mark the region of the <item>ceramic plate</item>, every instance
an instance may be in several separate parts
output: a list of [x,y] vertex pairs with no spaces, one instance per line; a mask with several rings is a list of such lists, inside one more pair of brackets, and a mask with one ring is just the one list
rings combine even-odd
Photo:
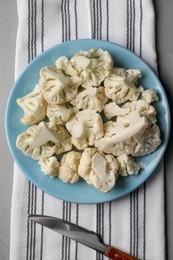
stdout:
[[[155,170],[163,155],[167,145],[170,129],[170,116],[168,102],[163,88],[158,78],[146,63],[130,51],[120,46],[110,42],[90,39],[91,40],[75,40],[57,45],[47,50],[32,61],[18,78],[13,87],[8,100],[6,114],[6,135],[10,149],[15,161],[27,178],[39,188],[49,194],[57,198],[67,201],[79,203],[101,203],[117,199],[131,192],[141,185]],[[28,127],[21,124],[20,119],[23,114],[22,109],[16,104],[16,99],[23,96],[32,91],[39,78],[39,72],[41,68],[47,65],[54,65],[57,58],[64,55],[69,58],[81,50],[88,50],[92,48],[101,48],[107,50],[111,54],[115,61],[117,66],[126,68],[137,68],[141,70],[143,76],[139,83],[146,88],[152,88],[158,92],[160,99],[155,105],[158,115],[158,124],[161,130],[161,144],[157,150],[151,154],[137,159],[143,167],[138,176],[120,177],[114,189],[107,193],[101,193],[91,186],[82,180],[75,184],[66,184],[57,178],[52,179],[44,175],[40,170],[38,163],[30,158],[24,155],[21,151],[16,148],[16,137],[28,128]]]

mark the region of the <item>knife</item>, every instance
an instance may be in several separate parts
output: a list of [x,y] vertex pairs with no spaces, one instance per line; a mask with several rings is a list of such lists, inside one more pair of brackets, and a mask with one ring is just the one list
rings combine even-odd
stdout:
[[106,256],[113,260],[140,260],[136,258],[131,256],[124,252],[111,246],[108,246],[104,244],[100,241],[99,236],[95,233],[91,231],[77,225],[61,219],[49,216],[37,215],[30,215],[29,214],[28,219],[33,221],[46,227],[65,236],[78,242],[95,250],[100,252]]

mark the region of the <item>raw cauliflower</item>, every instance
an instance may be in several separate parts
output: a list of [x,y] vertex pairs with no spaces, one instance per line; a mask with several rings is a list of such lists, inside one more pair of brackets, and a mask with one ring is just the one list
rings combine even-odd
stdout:
[[159,125],[154,124],[154,125],[146,129],[146,131],[142,134],[143,133],[138,133],[138,134],[134,136],[134,140],[136,144],[135,148],[131,154],[131,155],[135,157],[142,156],[149,154],[155,151],[159,146],[161,142],[160,135],[160,130],[158,126]]
[[42,172],[46,175],[50,177],[54,177],[58,176],[58,172],[60,164],[56,157],[54,156],[50,156],[52,157],[41,157],[39,161],[38,162],[39,166],[40,164],[41,170]]
[[129,113],[130,112],[129,108],[124,108],[119,106],[114,102],[109,102],[109,103],[105,105],[104,109],[104,113],[107,119],[110,119],[116,116],[123,116]]
[[61,164],[59,170],[59,177],[63,182],[68,183],[74,183],[79,181],[78,168],[81,156],[81,153],[79,152],[71,151],[65,154],[64,154],[61,160]]
[[80,150],[84,150],[87,146],[93,146],[96,140],[98,140],[103,137],[103,125],[101,116],[94,110],[93,110],[85,109],[87,110],[80,111],[66,123],[66,127],[69,132],[72,135],[71,140],[73,144],[76,148]]
[[72,114],[72,109],[65,104],[61,105],[55,104],[48,104],[47,109],[47,116],[52,123],[59,125],[64,125],[69,119]]
[[40,90],[38,85],[36,85],[33,91],[29,93],[25,96],[17,99],[17,103],[23,110],[24,114],[22,118],[21,117],[21,122],[26,125],[32,125],[37,123],[41,121],[46,117],[47,103],[44,99],[42,94]]
[[113,67],[114,62],[111,56],[107,51],[100,49],[90,49],[92,50],[78,52],[75,56],[72,57],[70,61],[73,66],[77,69],[83,81],[82,86],[85,88],[92,86],[99,86],[109,74]]
[[78,76],[78,74],[77,70],[73,67],[71,63],[67,58],[68,57],[62,56],[56,60],[55,65],[56,63],[56,68],[63,71],[65,74],[72,77],[73,76]]
[[107,192],[111,190],[115,185],[116,181],[118,177],[118,172],[119,166],[114,156],[109,154],[110,155],[105,155],[98,152],[99,151],[95,148],[87,148],[83,153],[80,162],[78,170],[79,174],[88,184],[92,185],[97,189],[102,192]]
[[40,78],[39,83],[40,89],[47,103],[54,104],[63,104],[71,100],[76,96],[78,92],[78,88],[81,83],[81,79],[77,76],[71,77],[65,74],[63,71],[59,70],[55,67],[47,67],[49,66],[42,68],[40,71]]
[[105,104],[108,100],[109,99],[105,96],[104,87],[100,87],[96,88],[92,87],[87,87],[86,89],[82,91],[71,101],[70,102],[72,105],[80,109],[93,109],[99,112],[101,112],[104,108]]
[[121,104],[127,101],[130,101],[137,100],[139,96],[143,91],[143,87],[136,87],[135,84],[137,80],[137,79],[141,77],[141,73],[140,71],[136,69],[131,70],[133,69],[126,70],[122,68],[114,68],[107,78],[105,79],[104,83],[105,89],[105,93],[108,98],[113,100],[117,104]]
[[156,101],[156,103],[159,99],[158,95],[156,91],[151,89],[149,89],[145,90],[142,94],[142,99],[146,101],[146,102],[150,104],[151,103]]
[[149,104],[144,100],[136,100],[134,101],[125,103],[122,107],[122,109],[128,109],[129,111],[129,113],[125,115],[123,116],[117,116],[117,122],[121,122],[122,123],[126,126],[128,126],[130,122],[129,115],[130,112],[135,111],[137,111],[141,117],[145,117],[150,125],[155,124],[157,121],[156,114],[157,116],[156,110],[153,106]]
[[140,169],[141,168],[139,163],[135,162],[134,158],[131,156],[124,154],[121,155],[117,157],[116,158],[119,165],[119,168],[118,173],[120,176],[137,175],[139,173]]
[[42,157],[49,157],[56,153],[56,154],[60,154],[66,151],[68,151],[72,149],[72,145],[71,143],[70,136],[67,131],[63,126],[57,126],[51,125],[42,121],[38,125],[34,125],[29,128],[25,132],[17,136],[16,144],[17,148],[21,150],[25,155],[30,156],[35,160],[39,160]]
[[101,153],[102,152],[107,153],[111,153],[116,156],[119,156],[123,154],[130,155],[134,156],[134,157],[138,156],[142,156],[150,153],[156,150],[160,143],[161,142],[160,137],[160,132],[159,127],[155,124],[151,126],[149,125],[147,120],[145,117],[141,117],[136,111],[132,111],[130,115],[130,123],[127,127],[119,122],[106,123],[105,131],[105,135],[101,140],[96,141],[95,145]]

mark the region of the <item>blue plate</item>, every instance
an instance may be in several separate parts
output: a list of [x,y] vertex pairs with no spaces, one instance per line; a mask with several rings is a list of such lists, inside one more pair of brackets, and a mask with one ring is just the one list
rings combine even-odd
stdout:
[[[138,187],[154,172],[162,157],[166,148],[168,141],[170,129],[170,113],[167,98],[164,90],[160,82],[157,77],[149,67],[137,56],[130,51],[120,46],[110,42],[97,40],[87,39],[89,40],[75,40],[57,45],[47,50],[32,61],[26,68],[15,83],[10,94],[6,111],[6,135],[11,152],[16,162],[27,178],[43,191],[57,198],[67,201],[79,203],[100,203],[115,200],[129,193]],[[92,48],[101,48],[107,50],[114,58],[117,66],[127,68],[137,68],[141,70],[143,76],[140,84],[146,88],[150,88],[154,89],[158,92],[160,99],[155,106],[158,113],[158,124],[161,130],[161,135],[162,143],[156,151],[149,155],[137,159],[145,166],[141,171],[139,175],[127,177],[120,177],[114,189],[106,194],[100,192],[82,180],[75,184],[66,184],[57,178],[52,179],[44,175],[40,170],[40,168],[37,162],[26,156],[22,152],[16,148],[16,137],[28,128],[20,123],[20,118],[22,117],[23,113],[20,107],[16,104],[16,99],[23,96],[32,91],[39,78],[39,72],[41,68],[47,65],[54,65],[57,58],[64,55],[69,58],[81,50],[88,50]]]

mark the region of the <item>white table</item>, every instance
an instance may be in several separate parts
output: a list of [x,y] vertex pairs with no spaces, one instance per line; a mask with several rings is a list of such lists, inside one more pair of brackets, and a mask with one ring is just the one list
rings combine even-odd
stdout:
[[[9,93],[14,81],[14,70],[15,48],[17,25],[17,18],[16,1],[8,0],[5,1],[1,0],[0,3],[0,86],[1,84],[0,101],[1,106],[0,113],[0,117],[2,120],[0,131],[0,142],[1,146],[0,161],[0,259],[5,260],[9,259],[9,249],[10,227],[10,212],[12,191],[13,167],[13,160],[8,148],[5,135],[4,124],[4,116],[6,103]],[[157,44],[160,78],[169,97],[171,110],[173,110],[173,71],[172,73],[173,65],[173,31],[172,20],[173,0],[168,0],[164,1],[160,0],[154,0],[156,11],[156,18]],[[173,182],[173,158],[173,150],[172,146],[173,142],[173,133],[165,156],[166,160],[165,166],[166,168],[166,202],[167,206],[166,219],[167,232],[168,252],[168,259],[173,259],[173,213],[173,207],[172,202],[173,190],[172,186]]]

